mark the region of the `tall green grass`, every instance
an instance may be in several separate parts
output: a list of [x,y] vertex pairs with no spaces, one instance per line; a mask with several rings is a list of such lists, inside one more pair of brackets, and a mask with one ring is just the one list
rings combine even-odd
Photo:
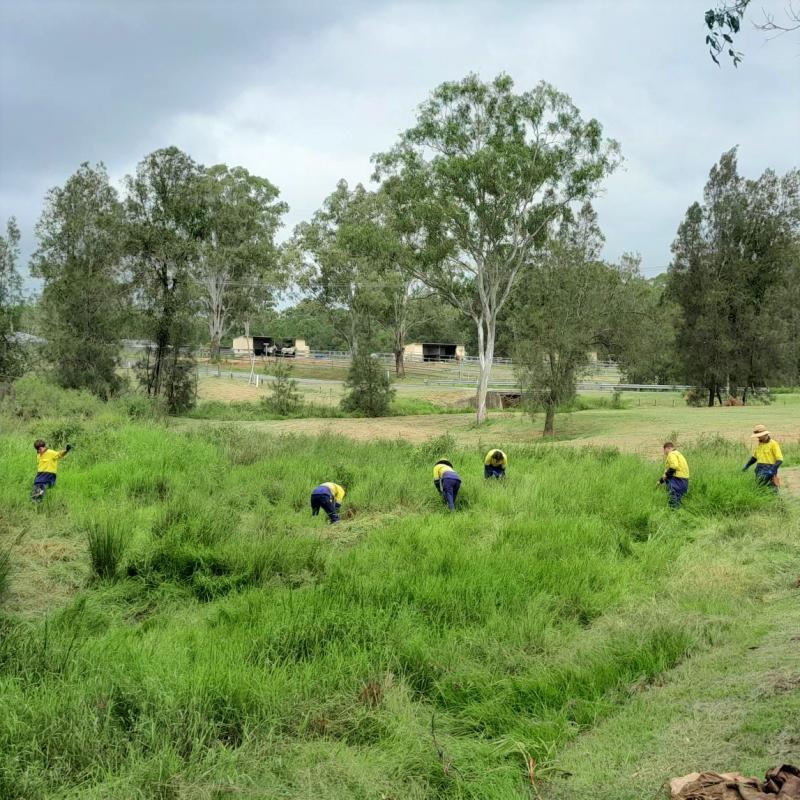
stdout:
[[[676,596],[671,587],[684,552],[719,519],[728,526],[776,503],[739,470],[741,455],[717,441],[688,454],[694,475],[684,510],[672,514],[655,482],[661,469],[610,448],[582,450],[542,446],[511,449],[508,480],[488,483],[482,478],[484,447],[459,452],[448,437],[416,447],[403,442],[358,444],[332,436],[271,438],[225,426],[180,435],[156,424],[85,425],[75,433],[76,446],[38,515],[27,498],[33,470],[29,429],[6,429],[0,466],[0,503],[14,524],[34,537],[95,538],[86,548],[87,574],[103,575],[47,620],[0,617],[0,796],[10,798],[213,798],[227,796],[291,798],[528,798],[526,757],[535,758],[544,774],[561,745],[623,701],[630,686],[648,682],[720,633],[722,619],[745,602],[738,586],[712,586]],[[345,484],[347,521],[335,527],[309,515],[309,490],[326,479]],[[450,457],[464,479],[457,514],[448,514],[432,487],[431,465],[438,457]]]
[[87,541],[89,558],[93,572],[98,578],[107,579],[115,577],[126,546],[127,531],[126,527],[122,521],[112,516],[97,516],[87,521]]
[[11,577],[12,563],[11,559],[12,555],[12,548],[9,542],[0,548],[0,603],[8,591]]

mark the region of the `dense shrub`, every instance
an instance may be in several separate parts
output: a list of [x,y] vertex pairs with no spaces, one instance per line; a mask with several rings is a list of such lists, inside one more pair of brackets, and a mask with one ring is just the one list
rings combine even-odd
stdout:
[[351,364],[345,384],[347,391],[341,402],[342,409],[346,411],[363,413],[367,417],[375,417],[386,416],[389,412],[394,393],[387,371],[377,359],[366,353],[362,353],[351,360]]
[[22,419],[33,420],[51,417],[80,418],[88,419],[97,415],[103,408],[103,402],[86,390],[75,390],[63,389],[42,377],[34,375],[26,375],[15,382],[12,391],[2,402],[2,411]]
[[683,397],[687,405],[691,407],[701,407],[708,404],[708,390],[694,387],[684,391]]
[[267,411],[283,416],[297,412],[304,405],[298,387],[297,381],[292,378],[292,366],[284,359],[276,359],[269,369],[272,377],[268,385],[268,395],[262,398],[262,402]]
[[148,420],[160,420],[164,418],[165,414],[164,404],[159,401],[142,395],[130,394],[121,396],[115,401],[115,405],[122,410],[125,415],[130,419],[139,421]]

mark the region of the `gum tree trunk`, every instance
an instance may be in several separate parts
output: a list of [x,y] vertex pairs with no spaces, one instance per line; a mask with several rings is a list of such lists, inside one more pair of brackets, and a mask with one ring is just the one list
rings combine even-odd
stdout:
[[554,436],[555,407],[551,402],[546,405],[545,416],[545,422],[543,434],[545,436]]
[[492,316],[477,318],[478,351],[480,370],[476,398],[476,423],[480,425],[485,421],[488,415],[486,401],[493,362],[495,339],[495,320]]

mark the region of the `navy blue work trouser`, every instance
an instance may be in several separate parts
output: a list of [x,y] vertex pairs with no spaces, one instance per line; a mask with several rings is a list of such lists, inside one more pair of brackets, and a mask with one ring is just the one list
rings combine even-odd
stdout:
[[312,492],[310,500],[312,512],[312,516],[318,516],[320,509],[324,510],[328,517],[331,523],[339,522],[340,518],[337,512],[338,504],[336,504],[332,493],[326,488],[324,489],[316,489]]
[[459,477],[451,473],[447,473],[439,480],[434,482],[451,512],[455,510],[455,502],[460,488],[461,482]]
[[33,495],[34,499],[41,500],[44,496],[47,489],[54,486],[56,482],[57,476],[55,473],[47,472],[37,472],[34,481]]
[[776,471],[773,464],[769,464],[757,463],[755,469],[755,474],[757,482],[760,485],[771,489],[776,492],[778,491],[778,487],[772,482],[773,475],[775,475]]
[[680,508],[683,497],[688,490],[688,479],[684,478],[671,477],[666,479],[666,485],[669,501],[670,508]]
[[503,466],[489,465],[484,464],[484,475],[486,479],[493,478],[499,479],[505,476],[505,469]]

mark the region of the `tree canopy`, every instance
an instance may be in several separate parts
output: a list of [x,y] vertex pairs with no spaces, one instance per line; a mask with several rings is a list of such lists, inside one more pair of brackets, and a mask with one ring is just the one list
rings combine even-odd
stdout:
[[376,172],[404,214],[407,229],[415,232],[423,255],[413,268],[418,278],[473,321],[476,327],[480,373],[477,396],[477,418],[480,423],[486,418],[486,396],[494,355],[497,321],[523,266],[546,240],[549,230],[575,204],[590,198],[619,162],[619,145],[603,136],[601,125],[594,119],[585,121],[569,97],[543,82],[530,91],[515,93],[512,79],[505,74],[486,84],[473,74],[460,81],[440,84],[419,110],[416,124],[403,133],[394,149],[375,157]]
[[5,235],[0,235],[0,387],[8,384],[22,373],[22,357],[20,344],[15,337],[15,326],[16,310],[21,298],[21,279],[17,266],[19,255],[19,230],[15,218],[11,217],[7,222]]
[[673,262],[669,271],[668,293],[682,309],[678,328],[677,347],[687,379],[708,391],[709,405],[725,390],[733,392],[762,386],[793,371],[795,358],[792,337],[793,311],[788,307],[786,290],[790,275],[795,274],[800,238],[800,170],[793,170],[781,177],[769,169],[755,181],[739,176],[735,148],[725,153],[710,172],[702,203],[694,202],[688,209],[673,244]]
[[93,167],[85,162],[63,185],[50,190],[36,230],[39,243],[31,264],[32,274],[44,279],[42,307],[46,320],[44,332],[57,381],[66,388],[86,388],[102,397],[109,397],[118,391],[121,382],[118,374],[119,330],[124,301],[123,270],[121,262],[123,237],[122,210],[116,191],[110,184],[106,169],[101,163]]

